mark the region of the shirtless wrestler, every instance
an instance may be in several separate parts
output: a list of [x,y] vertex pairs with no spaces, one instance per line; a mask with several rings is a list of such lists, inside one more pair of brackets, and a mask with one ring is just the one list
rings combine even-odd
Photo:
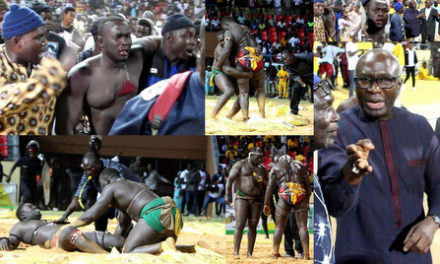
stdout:
[[26,203],[21,205],[17,208],[16,215],[20,222],[14,225],[10,231],[9,238],[4,237],[0,239],[0,250],[13,250],[17,248],[21,242],[34,245],[39,245],[48,248],[57,247],[67,251],[78,251],[92,253],[108,253],[114,246],[120,251],[124,241],[123,237],[100,231],[83,232],[73,227],[62,224],[58,224],[45,220],[41,220],[41,213],[34,204]]
[[235,61],[235,68],[241,71],[246,72],[252,71],[254,74],[251,79],[247,78],[238,78],[237,83],[239,90],[239,96],[235,103],[234,103],[232,111],[228,114],[228,118],[232,118],[239,110],[241,108],[243,117],[243,121],[247,121],[249,117],[248,111],[249,107],[249,87],[250,81],[254,82],[256,89],[256,95],[260,114],[264,119],[265,115],[265,98],[264,83],[265,79],[264,68],[264,61],[262,57],[261,52],[251,35],[249,29],[246,28],[239,24],[235,23],[232,17],[224,17],[222,20],[222,27],[225,31],[224,35],[225,37],[224,52],[218,60],[218,65],[223,65],[226,58],[229,58],[231,62]]
[[153,39],[149,37],[138,40],[132,47],[129,24],[121,17],[117,16],[111,16],[101,20],[98,29],[98,39],[102,48],[102,53],[86,60],[74,66],[68,74],[68,86],[63,92],[58,102],[56,112],[56,134],[73,134],[74,128],[80,119],[82,111],[89,117],[92,134],[107,134],[126,101],[137,94],[139,78],[145,61],[150,59],[157,48],[160,38]]
[[236,258],[239,258],[239,250],[244,228],[246,224],[246,219],[248,222],[248,247],[247,256],[251,257],[253,252],[256,236],[256,229],[262,212],[263,200],[267,182],[267,176],[265,167],[262,165],[263,151],[259,148],[253,148],[249,154],[248,158],[236,162],[231,169],[229,178],[228,178],[226,186],[226,202],[229,206],[231,202],[231,188],[233,183],[235,183],[235,195],[234,204],[235,210],[236,228],[234,234],[234,254]]
[[293,206],[295,218],[298,227],[301,243],[304,250],[304,259],[310,259],[309,250],[309,237],[307,227],[309,198],[311,194],[311,189],[310,182],[307,175],[307,169],[300,162],[293,160],[288,155],[274,154],[274,164],[269,174],[269,180],[265,196],[264,207],[264,212],[267,217],[271,214],[270,204],[270,200],[273,194],[275,183],[277,181],[280,187],[278,193],[279,197],[275,212],[276,226],[273,241],[273,258],[281,257],[279,250],[284,228],[287,222],[288,216]]
[[[117,208],[120,212],[118,219],[118,223],[115,233],[117,235],[126,233],[132,219],[136,222],[133,228],[129,233],[126,239],[122,252],[126,253],[130,252],[155,254],[162,252],[162,246],[165,244],[174,249],[180,250],[181,248],[175,246],[175,242],[179,234],[183,224],[180,212],[171,197],[160,197],[146,187],[144,184],[120,178],[117,171],[110,168],[106,168],[101,172],[99,180],[102,188],[102,192],[100,197],[94,205],[75,221],[71,225],[74,227],[79,227],[87,225],[93,222],[111,206]],[[189,246],[182,246],[184,251]],[[160,242],[167,240],[164,244]]]
[[230,66],[229,58],[227,58],[223,61],[223,65],[219,64],[219,60],[225,52],[224,39],[224,31],[217,31],[217,37],[218,43],[214,52],[214,61],[212,67],[212,73],[211,80],[223,93],[218,100],[211,114],[211,118],[215,118],[222,108],[231,97],[235,94],[237,90],[236,78],[245,78],[250,79],[253,75],[253,71],[241,71],[237,69]]

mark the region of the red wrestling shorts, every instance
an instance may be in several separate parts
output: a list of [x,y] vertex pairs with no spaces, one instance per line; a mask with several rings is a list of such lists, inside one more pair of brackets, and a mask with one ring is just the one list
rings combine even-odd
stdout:
[[256,49],[252,47],[246,47],[236,55],[236,62],[242,65],[248,70],[255,72],[262,68],[263,64],[264,66],[264,61],[262,55],[257,56],[256,53]]
[[332,77],[333,75],[333,65],[329,63],[323,63],[319,65],[319,72],[322,76],[325,73],[327,77]]

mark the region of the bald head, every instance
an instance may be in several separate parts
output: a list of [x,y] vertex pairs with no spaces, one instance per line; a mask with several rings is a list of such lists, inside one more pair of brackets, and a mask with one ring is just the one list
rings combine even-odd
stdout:
[[369,51],[362,56],[359,60],[356,66],[356,75],[366,72],[376,71],[380,70],[381,71],[387,72],[394,76],[401,76],[401,68],[399,63],[397,59],[394,54],[390,52],[380,48],[376,48]]
[[397,59],[393,54],[382,49],[373,49],[366,53],[360,58],[356,67],[355,79],[356,83],[356,92],[360,107],[368,119],[373,120],[387,120],[393,116],[393,108],[394,102],[399,94],[402,83],[401,74],[401,68]]

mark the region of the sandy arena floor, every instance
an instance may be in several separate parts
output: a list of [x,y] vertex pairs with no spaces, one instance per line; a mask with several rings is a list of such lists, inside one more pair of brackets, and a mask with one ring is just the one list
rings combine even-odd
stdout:
[[250,120],[246,123],[241,121],[242,117],[241,112],[237,113],[232,120],[225,117],[231,108],[236,97],[230,99],[217,116],[217,119],[209,118],[210,114],[215,106],[218,96],[207,96],[205,102],[205,117],[206,115],[205,131],[206,135],[259,135],[263,134],[270,135],[313,135],[313,104],[307,101],[301,101],[299,115],[295,116],[290,114],[290,100],[286,99],[278,99],[266,98],[266,119],[261,118],[258,111],[258,106],[255,98],[250,98],[249,112]]
[[[199,247],[196,254],[186,254],[178,252],[164,252],[159,256],[155,256],[147,254],[120,254],[116,251],[109,254],[93,254],[78,252],[67,252],[60,249],[45,249],[41,247],[28,245],[21,243],[16,251],[0,252],[0,263],[17,264],[25,264],[29,263],[36,264],[42,263],[47,264],[84,264],[131,263],[135,264],[140,263],[189,263],[193,264],[210,263],[225,263],[225,257],[220,255],[225,252],[225,229],[224,218],[214,218],[211,220],[199,217],[188,218],[184,217],[184,226],[176,244],[195,244],[199,241],[206,241],[205,248]],[[8,236],[11,228],[18,220],[14,217],[14,212],[7,209],[0,209],[0,237]],[[61,216],[63,212],[46,212],[42,212],[43,219],[56,220]],[[108,228],[112,233],[117,225],[115,220],[110,220]],[[94,230],[94,226],[90,225],[80,230],[90,231]],[[72,221],[78,217],[81,213],[76,213],[68,219]]]
[[[264,234],[257,234],[254,250],[253,257],[249,258],[246,257],[247,247],[247,238],[244,234],[241,244],[240,251],[240,259],[234,259],[233,250],[233,235],[227,235],[226,244],[226,250],[225,254],[227,263],[240,264],[245,264],[249,263],[256,264],[266,264],[270,263],[283,264],[293,263],[298,264],[312,264],[314,260],[292,259],[282,258],[274,259],[271,257],[272,247],[273,235],[271,234],[269,239],[266,239]],[[284,240],[281,243],[281,250],[280,254],[283,256],[285,253],[283,244]],[[313,245],[313,234],[310,234],[310,245]],[[310,256],[313,257],[313,247],[311,246]]]

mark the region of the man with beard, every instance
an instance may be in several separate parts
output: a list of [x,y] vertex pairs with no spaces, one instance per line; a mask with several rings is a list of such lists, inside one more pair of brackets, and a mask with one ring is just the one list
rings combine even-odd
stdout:
[[263,151],[259,148],[254,148],[249,152],[248,157],[235,163],[231,169],[226,185],[226,204],[231,205],[231,191],[233,183],[235,183],[235,197],[234,202],[236,225],[234,236],[234,257],[239,259],[239,251],[244,227],[248,221],[248,245],[247,256],[252,257],[256,236],[256,230],[262,211],[264,195],[267,183],[266,168],[262,165]]
[[388,0],[364,0],[363,5],[366,11],[367,25],[366,34],[367,32],[368,37],[371,41],[384,42],[388,39],[385,32],[385,27],[388,22],[389,10]]
[[251,35],[249,29],[245,28],[242,25],[235,23],[232,17],[224,17],[222,20],[222,27],[225,31],[224,35],[225,39],[224,52],[218,61],[218,65],[223,65],[225,61],[228,57],[231,62],[235,60],[235,68],[239,70],[239,71],[248,72],[252,71],[254,74],[252,78],[237,78],[237,83],[239,90],[239,96],[234,104],[230,114],[227,116],[230,118],[238,112],[241,108],[244,122],[249,119],[248,109],[249,111],[249,93],[251,80],[254,82],[256,90],[256,94],[260,115],[265,119],[265,97],[264,82],[265,78],[264,73],[264,61],[261,54],[261,50],[257,46],[255,40]]
[[420,14],[416,17],[421,20],[421,24],[420,28],[422,36],[422,44],[426,43],[426,39],[429,42],[433,42],[435,37],[435,35],[436,21],[440,23],[440,20],[438,16],[438,11],[434,8],[432,8],[432,1],[430,0],[426,0],[425,3],[425,8],[421,9]]
[[276,221],[276,226],[273,241],[273,250],[272,254],[273,258],[281,257],[279,250],[284,228],[286,225],[291,209],[293,208],[302,246],[304,250],[304,259],[310,259],[309,246],[309,238],[307,226],[309,203],[311,192],[310,182],[307,175],[307,168],[299,162],[294,160],[288,155],[274,151],[274,163],[269,174],[269,179],[266,194],[265,192],[264,212],[267,217],[271,214],[270,203],[276,182],[278,182],[279,188],[278,195],[279,197],[275,212]]
[[30,203],[20,204],[16,211],[16,215],[20,222],[16,223],[10,231],[9,238],[5,237],[0,238],[0,251],[5,250],[9,251],[17,248],[21,242],[33,245],[39,245],[48,248],[52,248],[56,247],[68,251],[78,251],[92,253],[108,253],[114,246],[120,251],[124,242],[122,237],[105,232],[97,231],[82,232],[76,228],[62,224],[59,224],[45,220],[41,220],[41,214],[35,205]]
[[[401,68],[397,59],[393,54],[382,49],[373,49],[363,55],[356,66],[356,93],[359,105],[344,111],[340,117],[338,133],[333,146],[320,150],[318,174],[329,213],[337,218],[336,253],[336,263],[432,263],[429,251],[434,235],[440,224],[440,178],[438,177],[440,153],[440,144],[427,120],[423,117],[393,106],[402,85]],[[424,191],[427,195],[429,212],[425,214],[423,206]]]
[[103,52],[74,66],[68,74],[68,86],[61,96],[57,106],[57,112],[56,130],[57,134],[73,134],[74,128],[79,121],[82,111],[89,117],[91,133],[103,135],[108,133],[114,121],[126,102],[138,93],[138,84],[143,64],[154,54],[158,44],[153,40],[147,38],[132,47],[129,26],[123,18],[118,16],[111,16],[101,20],[98,28],[99,40]]

